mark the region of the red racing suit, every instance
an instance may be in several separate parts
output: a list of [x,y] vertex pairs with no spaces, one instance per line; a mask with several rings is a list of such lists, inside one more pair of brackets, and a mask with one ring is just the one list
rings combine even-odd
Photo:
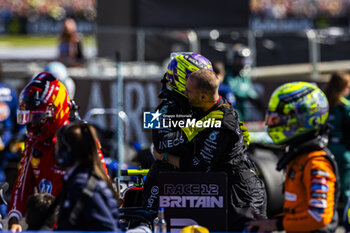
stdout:
[[[66,173],[64,169],[61,169],[56,166],[56,162],[54,154],[56,140],[55,136],[51,141],[43,144],[37,145],[29,138],[26,140],[25,149],[22,153],[22,157],[20,162],[16,180],[12,190],[10,206],[8,216],[8,218],[15,217],[20,221],[24,214],[26,209],[26,201],[28,197],[36,192],[45,193],[43,192],[49,193],[56,197],[61,191],[63,183],[63,177]],[[105,168],[106,174],[107,171],[103,155],[99,150],[101,161]],[[37,153],[42,153],[41,156],[34,155]]]
[[335,228],[333,229],[337,222],[336,205],[339,193],[336,167],[333,163],[333,158],[324,150],[319,150],[301,154],[289,162],[286,172],[285,189],[285,198],[282,215],[279,219],[280,224],[286,232],[309,232],[313,231],[322,232],[334,232]]

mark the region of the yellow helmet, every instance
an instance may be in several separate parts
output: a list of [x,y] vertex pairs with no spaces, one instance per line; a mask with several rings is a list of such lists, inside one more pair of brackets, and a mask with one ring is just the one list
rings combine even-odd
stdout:
[[328,117],[328,102],[325,95],[316,85],[306,82],[290,82],[292,83],[287,83],[277,88],[273,93],[270,99],[266,116],[265,122],[268,127],[267,130],[274,143],[279,144],[289,143],[293,139],[314,130],[317,130],[320,126],[325,124]]
[[206,227],[197,225],[189,225],[191,226],[187,226],[183,228],[180,232],[181,233],[209,233],[209,231]]
[[168,65],[166,75],[165,77],[167,81],[169,87],[183,96],[188,97],[184,93],[186,87],[186,83],[189,76],[192,72],[202,69],[206,69],[213,70],[211,62],[203,56],[196,53],[188,52],[186,53],[181,53],[172,58]]

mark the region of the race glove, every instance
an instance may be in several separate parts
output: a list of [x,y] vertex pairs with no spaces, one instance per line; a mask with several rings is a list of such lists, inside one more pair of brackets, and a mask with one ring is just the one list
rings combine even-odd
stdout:
[[243,134],[244,144],[247,146],[251,145],[250,144],[250,134],[247,127],[243,125],[243,123],[244,122],[240,121],[240,128]]
[[210,119],[210,121],[223,119],[223,112],[219,110],[216,110],[211,112],[200,120],[198,121],[202,121],[201,126],[202,127],[197,127],[197,124],[194,125],[194,127],[184,127],[180,129],[185,133],[185,134],[188,140],[189,141],[190,141],[200,132],[206,128],[203,126],[204,122]]

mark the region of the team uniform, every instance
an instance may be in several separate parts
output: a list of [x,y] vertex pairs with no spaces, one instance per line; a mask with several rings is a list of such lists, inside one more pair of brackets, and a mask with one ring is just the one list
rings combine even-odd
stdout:
[[[152,140],[154,145],[158,152],[162,153],[167,152],[173,154],[184,155],[192,153],[188,151],[189,145],[186,138],[183,134],[179,127],[169,127],[161,129],[152,131]],[[188,118],[192,117],[192,111],[187,99],[184,97],[172,91],[167,90],[166,92],[162,93],[161,98],[164,98],[160,105],[157,108],[162,115],[162,119],[164,119],[166,123],[168,120],[186,120],[186,116]]]
[[[152,138],[154,146],[159,153],[167,152],[171,154],[182,156],[191,156],[192,152],[192,144],[188,143],[187,138],[179,128],[170,127],[168,128],[160,129],[152,131]],[[143,205],[148,208],[158,208],[159,204],[159,196],[158,175],[160,171],[173,171],[177,169],[174,166],[164,161],[157,160],[153,162],[144,184],[143,193]],[[192,115],[188,101],[185,97],[169,90],[165,90],[160,96],[163,100],[157,108],[158,111],[164,115],[169,115],[174,116],[177,114],[185,116]],[[168,118],[173,119],[175,118]]]
[[[26,125],[27,131],[27,138],[25,144],[25,149],[22,154],[16,181],[13,188],[8,216],[10,220],[14,218],[21,220],[25,213],[25,204],[28,197],[36,192],[46,192],[56,196],[60,193],[62,186],[65,171],[57,167],[54,154],[54,150],[56,141],[56,131],[61,127],[69,123],[69,114],[71,107],[71,103],[65,86],[52,75],[46,72],[41,72],[24,88],[20,95],[19,102],[19,108],[17,112],[17,123]],[[102,154],[100,152],[101,161],[105,166]]]
[[[25,148],[20,163],[17,177],[12,194],[10,205],[9,217],[16,216],[19,220],[24,216],[25,210],[25,204],[28,197],[36,191],[41,193],[45,192],[56,196],[60,193],[62,186],[62,179],[65,173],[64,169],[60,169],[56,166],[56,162],[54,154],[55,142],[56,138],[53,138],[51,142],[41,146],[33,145],[33,141],[30,138],[25,141]],[[39,153],[43,154],[39,157],[37,154]]]
[[[167,70],[162,81],[163,85],[161,92],[159,96],[162,100],[161,104],[157,108],[165,120],[184,119],[188,116],[192,115],[188,99],[184,93],[187,77],[193,72],[200,69],[212,69],[211,62],[200,54],[192,53],[181,53],[172,58],[168,65]],[[166,152],[180,156],[184,156],[191,155],[191,145],[187,140],[186,135],[177,127],[170,127],[151,131],[153,144],[157,151],[161,153]],[[148,208],[158,208],[159,204],[158,196],[159,194],[158,178],[159,171],[174,171],[176,168],[165,161],[159,161],[157,160],[153,162],[144,184],[143,195],[143,205]],[[180,118],[176,116],[181,115]],[[170,91],[167,87],[171,89]]]
[[[236,112],[225,99],[221,98],[210,111],[219,110],[223,112],[224,116],[222,120],[222,124],[220,128],[208,128],[199,133],[193,140],[194,148],[194,152],[192,156],[184,156],[180,158],[180,166],[181,170],[188,171],[217,172],[223,171],[227,174],[228,182],[228,203],[229,231],[238,232],[243,230],[247,221],[255,219],[252,212],[262,216],[266,217],[266,194],[264,185],[257,173],[255,165],[247,156],[242,133],[240,129],[238,117]],[[200,118],[206,113],[202,113],[197,117]]]
[[274,143],[286,146],[286,152],[279,160],[277,166],[277,170],[285,170],[285,179],[284,190],[285,198],[283,207],[283,211],[277,218],[276,226],[278,230],[284,230],[288,232],[335,232],[338,222],[337,205],[340,193],[340,185],[337,164],[332,153],[327,149],[328,139],[327,129],[328,107],[328,101],[324,93],[315,85],[305,82],[291,82],[283,85],[277,88],[270,98],[268,110],[266,116],[267,131]]
[[337,181],[337,172],[336,163],[332,155],[323,150],[316,150],[305,154],[302,150],[300,155],[295,157],[289,164],[286,170],[286,178],[284,186],[285,201],[283,207],[283,212],[280,219],[282,228],[287,232],[304,231],[315,231],[317,228],[317,232],[334,232],[336,228],[338,217],[336,210],[336,205],[339,195],[339,185]]
[[[251,160],[247,157],[246,150],[240,128],[237,114],[225,99],[221,98],[212,110],[220,110],[224,112],[224,116],[221,129],[208,129],[204,130],[200,133],[189,143],[185,134],[182,130],[171,128],[164,130],[154,130],[152,139],[158,152],[169,152],[170,154],[179,155],[180,159],[180,170],[185,171],[213,172],[218,171],[225,171],[228,176],[229,204],[229,227],[230,231],[243,231],[245,222],[254,219],[252,211],[266,217],[266,195],[264,185],[260,178],[258,177],[255,166]],[[158,205],[158,195],[159,189],[157,179],[159,171],[164,171],[175,170],[176,168],[165,161],[156,160],[152,166],[145,181],[144,192],[145,197],[144,202],[145,206],[149,208],[156,208]],[[185,115],[190,114],[187,98],[181,103],[181,98],[175,101],[171,97],[162,102],[158,108],[160,112],[166,115],[172,115],[176,113]],[[194,116],[198,119],[202,118],[205,113],[194,112]]]
[[[56,140],[55,136],[51,141],[44,144],[39,145],[29,138],[25,141],[25,149],[22,155],[17,176],[17,178],[12,191],[12,195],[10,205],[10,210],[7,216],[10,218],[14,216],[20,220],[24,215],[26,201],[28,197],[36,192],[44,193],[49,193],[56,197],[61,191],[63,182],[63,178],[66,173],[64,169],[57,167],[54,153]],[[101,161],[105,167],[105,164],[102,153],[100,153]],[[64,124],[68,124],[67,120]]]
[[[243,231],[245,221],[255,219],[251,211],[254,210],[257,214],[266,215],[266,206],[264,185],[257,175],[255,167],[245,153],[245,148],[242,133],[240,129],[238,117],[234,110],[226,100],[220,99],[212,112],[224,112],[223,127],[217,131],[206,129],[195,130],[188,128],[172,127],[154,130],[152,135],[154,146],[158,153],[162,153],[166,152],[180,158],[180,166],[179,170],[186,171],[213,172],[211,171],[224,171],[228,174],[229,206],[229,229],[232,231]],[[190,107],[187,96],[184,94],[186,82],[189,75],[193,72],[200,69],[207,69],[212,70],[211,62],[199,55],[190,53],[185,53],[174,57],[170,62],[165,77],[167,84],[173,91],[164,90],[160,97],[165,98],[157,108],[166,122],[171,118],[171,120],[186,120],[186,116],[191,119],[204,120],[210,116],[206,114]],[[145,182],[144,191],[145,196],[144,203],[146,207],[153,208],[158,208],[158,199],[159,189],[157,179],[159,171],[164,171],[175,170],[175,167],[162,160],[162,161],[157,160],[152,166]]]

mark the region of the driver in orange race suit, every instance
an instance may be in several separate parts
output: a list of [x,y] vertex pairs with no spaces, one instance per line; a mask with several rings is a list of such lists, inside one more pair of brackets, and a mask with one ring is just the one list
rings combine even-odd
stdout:
[[[17,113],[17,122],[20,124],[25,124],[27,129],[27,138],[25,142],[25,146],[20,163],[16,181],[13,188],[8,216],[9,220],[7,228],[13,232],[17,232],[23,230],[19,223],[25,212],[25,204],[28,197],[36,192],[43,193],[49,193],[56,197],[61,191],[63,181],[63,177],[66,173],[64,169],[59,168],[56,164],[54,153],[56,138],[56,131],[61,127],[69,123],[69,113],[72,106],[68,93],[64,85],[51,74],[46,72],[42,72],[37,75],[31,81],[22,91],[19,98],[19,109]],[[107,174],[107,171],[102,153],[99,150],[99,154]]]
[[273,231],[300,232],[335,232],[338,223],[337,204],[339,197],[340,184],[337,165],[332,154],[327,147],[328,138],[326,121],[328,116],[328,102],[326,97],[322,91],[315,85],[307,82],[293,82],[282,85],[275,90],[270,99],[266,119],[267,130],[271,138],[275,144],[285,145],[286,152],[280,159],[277,165],[277,170],[285,169],[284,199],[283,212],[272,219],[263,219],[249,222],[247,231],[269,232]]

